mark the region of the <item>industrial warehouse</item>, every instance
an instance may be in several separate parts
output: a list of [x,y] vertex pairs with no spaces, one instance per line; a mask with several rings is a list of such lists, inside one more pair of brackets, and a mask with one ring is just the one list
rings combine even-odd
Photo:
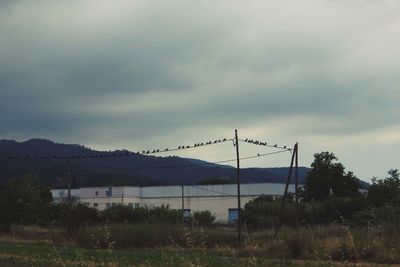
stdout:
[[[223,223],[234,223],[237,219],[237,184],[224,184],[222,185],[201,185],[167,186],[135,187],[128,186],[94,187],[71,189],[70,194],[73,199],[86,204],[99,210],[103,210],[115,205],[129,205],[136,208],[145,206],[151,207],[167,205],[172,209],[180,209],[184,208],[185,215],[189,216],[192,212],[207,210],[215,214],[217,221]],[[241,184],[241,204],[242,209],[246,203],[260,196],[282,197],[285,188],[285,184],[277,183],[253,183],[253,184]],[[59,203],[68,199],[68,189],[53,189],[51,191],[54,202]],[[294,192],[295,188],[294,185],[289,185],[288,192]]]

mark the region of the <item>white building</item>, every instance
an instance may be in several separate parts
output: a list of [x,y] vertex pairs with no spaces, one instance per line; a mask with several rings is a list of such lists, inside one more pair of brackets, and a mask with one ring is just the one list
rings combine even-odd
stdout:
[[[207,210],[216,215],[216,220],[220,222],[234,222],[237,218],[237,188],[236,184],[226,184],[222,185],[202,185],[168,186],[136,187],[124,186],[102,187],[94,187],[74,189],[71,190],[71,196],[79,201],[99,210],[103,210],[117,204],[130,205],[134,207],[146,206],[151,207],[164,205],[168,205],[171,209],[182,209],[182,190],[183,194],[185,212],[190,213],[196,211],[202,211]],[[284,192],[285,184],[271,183],[256,183],[254,184],[242,184],[240,188],[241,190],[241,204],[242,209],[246,203],[262,195],[277,197],[281,197]],[[51,191],[54,202],[63,202],[67,197],[68,193],[68,189],[53,189]],[[294,192],[294,185],[289,185],[289,192]]]

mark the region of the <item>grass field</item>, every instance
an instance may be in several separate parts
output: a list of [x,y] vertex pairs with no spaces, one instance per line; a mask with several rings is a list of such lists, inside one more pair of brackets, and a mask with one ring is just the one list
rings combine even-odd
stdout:
[[216,266],[220,267],[225,266],[289,266],[295,266],[312,267],[320,266],[324,267],[333,266],[389,266],[386,265],[338,262],[312,261],[302,261],[271,259],[260,257],[240,257],[229,255],[221,255],[210,253],[205,251],[187,250],[173,248],[155,249],[104,250],[84,249],[73,246],[55,246],[49,243],[20,243],[0,242],[0,266],[89,266]]
[[191,266],[380,266],[390,266],[380,264],[400,264],[400,235],[397,225],[388,225],[384,227],[366,228],[359,227],[351,228],[338,225],[333,225],[293,228],[282,228],[277,234],[272,229],[245,233],[241,247],[237,248],[236,233],[230,229],[218,227],[206,228],[194,228],[165,224],[112,224],[108,225],[88,226],[69,234],[66,229],[16,225],[8,232],[0,232],[0,266]]

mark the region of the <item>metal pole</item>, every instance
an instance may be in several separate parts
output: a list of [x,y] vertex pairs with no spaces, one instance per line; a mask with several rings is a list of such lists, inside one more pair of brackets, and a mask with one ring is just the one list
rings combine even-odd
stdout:
[[237,166],[237,191],[238,211],[238,241],[239,247],[241,244],[241,203],[240,184],[240,166],[239,151],[239,147],[237,130],[235,128],[235,144],[236,148]]

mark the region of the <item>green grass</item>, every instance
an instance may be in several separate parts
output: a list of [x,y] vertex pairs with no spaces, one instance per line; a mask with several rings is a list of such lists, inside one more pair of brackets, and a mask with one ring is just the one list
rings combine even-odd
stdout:
[[[186,266],[202,264],[211,266],[240,265],[251,264],[253,261],[260,266],[270,266],[273,257],[273,266],[282,262],[276,259],[290,260],[284,264],[304,262],[308,264],[332,261],[337,262],[362,262],[396,264],[400,264],[400,231],[397,225],[388,225],[380,227],[349,227],[341,225],[332,225],[291,228],[283,227],[277,234],[273,229],[258,231],[243,232],[242,248],[237,248],[236,234],[234,230],[224,227],[203,228],[199,227],[182,227],[182,225],[160,224],[111,224],[107,225],[90,225],[70,234],[64,229],[58,228],[45,228],[30,226],[14,226],[10,233],[0,233],[0,242],[22,244],[33,243],[48,247],[45,255],[34,256],[39,265],[43,260],[50,261],[45,257],[50,257],[53,262],[50,266],[67,262],[78,262],[83,256],[83,263],[91,260],[95,266],[114,261],[117,265],[142,264],[147,259],[151,259],[151,265],[164,265],[168,263],[172,266],[181,265]],[[13,260],[24,261],[33,258],[29,255],[35,255],[33,247],[24,254],[19,250],[17,259],[7,257],[7,253],[3,253],[2,260]],[[86,257],[86,252],[90,254],[97,253],[102,256],[93,255]],[[14,265],[7,262],[0,265]],[[124,256],[128,250],[131,254]],[[7,250],[1,248],[0,253]]]
[[[25,243],[14,243],[0,242],[0,266],[73,266],[219,266],[275,266],[279,267],[288,266],[296,266],[313,267],[320,266],[324,267],[333,266],[364,266],[350,263],[320,262],[322,261],[297,261],[269,259],[262,257],[242,257],[212,254],[206,253],[206,251],[198,251],[178,249],[155,249],[107,250],[84,249],[71,246],[56,246],[46,243],[39,244]],[[365,266],[385,266],[383,265],[372,265],[370,264]]]

